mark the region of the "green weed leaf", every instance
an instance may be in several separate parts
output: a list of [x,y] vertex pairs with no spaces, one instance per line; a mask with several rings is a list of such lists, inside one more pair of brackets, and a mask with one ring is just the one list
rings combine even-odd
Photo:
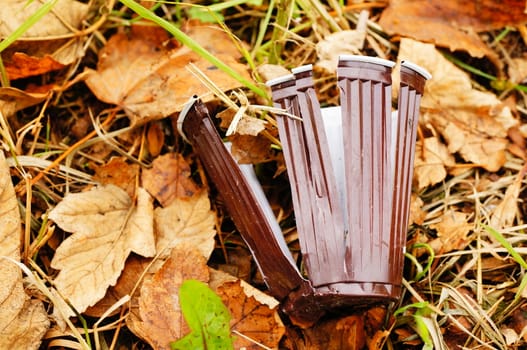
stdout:
[[171,343],[171,350],[222,350],[233,349],[233,340],[231,336],[230,325],[231,315],[219,296],[217,296],[205,283],[195,280],[186,280],[180,287],[179,294],[181,309],[184,317],[191,330],[189,334],[177,341]]

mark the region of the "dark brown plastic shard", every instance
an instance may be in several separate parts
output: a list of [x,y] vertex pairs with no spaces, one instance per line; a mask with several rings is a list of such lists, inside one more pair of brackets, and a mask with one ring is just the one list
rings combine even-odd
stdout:
[[339,57],[337,72],[340,91],[344,145],[347,209],[346,217],[349,227],[349,232],[346,242],[345,262],[348,269],[348,279],[338,287],[345,293],[362,297],[363,303],[398,299],[400,293],[402,276],[393,274],[394,255],[403,254],[400,240],[391,236],[393,189],[391,135],[391,73],[394,63],[383,59],[360,56],[343,55]]
[[198,98],[188,103],[178,120],[178,128],[181,134],[192,144],[209,176],[222,196],[228,211],[246,243],[251,251],[267,285],[271,294],[281,300],[285,299],[291,291],[304,288],[309,289],[309,282],[302,278],[291,256],[278,225],[271,224],[275,219],[271,212],[265,210],[266,200],[262,194],[258,194],[222,141],[208,113],[206,106]]
[[[424,91],[426,80],[430,79],[431,75],[424,69],[408,61],[401,62],[400,77],[400,82],[397,123],[395,135],[395,150],[393,214],[392,235],[399,241],[396,245],[401,247],[405,247],[409,216],[410,201],[412,189],[412,184],[414,165],[415,146],[420,104],[421,97]],[[402,254],[396,254],[393,263],[393,274],[397,276],[402,276],[403,261],[404,257]]]
[[[314,239],[304,236],[304,232],[299,230],[299,239],[305,241],[302,246],[306,248],[304,258],[310,280],[314,287],[331,284],[337,281],[346,280],[346,269],[344,263],[344,235],[343,210],[340,203],[336,180],[332,165],[330,152],[319,103],[314,87],[312,65],[305,65],[292,70],[295,77],[299,109],[304,133],[309,173],[307,174],[310,188],[303,188],[299,186],[291,186],[298,191],[309,191],[312,204],[308,212],[297,211],[297,216],[312,216],[315,235]],[[318,259],[312,259],[315,254]],[[292,166],[297,167],[297,162]]]

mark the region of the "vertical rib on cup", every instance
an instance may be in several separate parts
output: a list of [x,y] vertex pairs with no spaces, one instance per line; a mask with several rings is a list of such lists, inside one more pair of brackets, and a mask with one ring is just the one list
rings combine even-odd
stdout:
[[391,73],[394,63],[383,59],[361,56],[341,55],[337,69],[338,83],[341,94],[341,106],[345,165],[348,233],[346,243],[345,263],[348,268],[348,278],[341,288],[373,300],[383,298],[396,299],[400,293],[402,276],[394,274],[394,262],[399,261],[402,254],[401,239],[391,236],[393,185],[393,168],[391,144]]
[[[408,61],[401,62],[397,124],[395,128],[396,131],[394,135],[395,139],[394,190],[392,220],[392,234],[395,239],[400,241],[395,245],[404,247],[406,240],[406,234],[408,226],[410,203],[414,164],[415,147],[417,127],[418,123],[420,102],[426,81],[432,76],[424,69]],[[397,276],[402,276],[403,262],[403,254],[397,254],[393,266],[393,274]]]
[[[306,208],[310,211],[297,211],[297,215],[313,217],[313,230],[315,234],[314,240],[304,237],[304,233],[299,230],[299,236],[309,277],[314,287],[325,285],[340,281],[346,277],[344,261],[336,257],[344,256],[344,234],[343,215],[331,159],[327,137],[322,118],[320,106],[314,87],[312,65],[305,65],[292,70],[296,80],[296,88],[299,110],[302,121],[301,125],[304,132],[306,157],[308,162],[308,188],[304,189],[296,185],[295,191],[308,191],[311,199],[311,207]],[[299,165],[287,163],[289,170]]]
[[[307,149],[309,140],[307,140],[304,131],[303,120],[289,116],[277,114],[277,123],[285,161],[290,181],[292,198],[300,244],[303,255],[307,257],[306,266],[309,272],[315,267],[322,266],[327,258],[323,254],[319,256],[313,249],[321,238],[317,236],[315,228],[318,220],[313,214],[315,204],[311,189],[311,174],[310,159]],[[268,81],[266,84],[271,88],[275,107],[284,109],[290,114],[297,117],[301,116],[299,101],[297,94],[295,77],[291,74]],[[319,249],[327,250],[324,243]]]
[[251,251],[267,285],[271,293],[280,300],[285,299],[292,290],[307,288],[309,290],[309,282],[302,278],[293,260],[280,230],[273,215],[263,194],[255,186],[255,181],[251,181],[249,174],[245,174],[234,159],[220,138],[204,104],[196,98],[188,103],[178,118],[178,129],[182,136],[191,143],[199,156],[205,169],[224,199],[228,211]]

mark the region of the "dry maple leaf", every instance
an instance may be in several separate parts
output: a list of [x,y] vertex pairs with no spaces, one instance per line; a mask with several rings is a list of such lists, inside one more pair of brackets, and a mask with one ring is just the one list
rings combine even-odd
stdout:
[[0,203],[2,203],[0,213],[0,274],[2,281],[0,288],[0,349],[38,349],[42,338],[49,327],[50,322],[41,301],[31,299],[25,294],[24,290],[21,270],[13,262],[6,259],[20,260],[20,245],[21,229],[20,214],[16,197],[9,172],[9,168],[5,160],[4,154],[0,151]]
[[95,173],[93,180],[104,185],[109,184],[115,185],[125,190],[132,199],[135,195],[137,178],[139,177],[140,167],[138,164],[128,164],[125,157],[112,157],[109,162],[101,166],[97,166],[95,169]]
[[146,341],[156,350],[170,349],[170,342],[177,340],[182,337],[190,331],[181,312],[178,292],[183,281],[190,279],[201,281],[206,283],[209,279],[209,274],[205,259],[200,252],[196,250],[190,245],[182,245],[171,250],[171,255],[160,269],[150,278],[146,279],[141,288],[138,310],[133,310],[126,323],[134,333]]
[[415,163],[415,172],[414,176],[417,181],[418,188],[421,189],[444,180],[447,174],[447,167],[453,166],[455,163],[454,157],[449,153],[447,147],[436,137],[429,137],[417,142],[416,146]]
[[[239,82],[215,67],[185,46],[174,47],[178,42],[170,41],[163,29],[152,27],[142,29],[132,30],[132,36],[120,32],[111,37],[104,48],[100,51],[97,71],[92,71],[86,82],[89,87],[100,100],[121,106],[133,122],[145,123],[150,120],[165,117],[180,111],[189,98],[195,95],[202,95],[210,92],[185,67],[191,62],[202,71],[222,90],[229,90],[240,86]],[[250,79],[246,66],[238,62],[239,54],[230,37],[219,27],[202,25],[188,28],[186,34],[246,79]],[[148,31],[159,33],[157,40],[151,40],[152,36]]]
[[214,248],[215,243],[214,238],[216,232],[214,228],[215,220],[215,214],[210,208],[210,202],[206,191],[201,191],[188,198],[176,198],[167,208],[155,208],[156,249],[163,257],[162,252],[180,245],[192,246],[199,250],[204,257],[208,259]]
[[441,254],[450,252],[456,250],[463,250],[468,242],[467,236],[469,232],[474,229],[474,225],[468,222],[468,214],[467,214],[452,210],[448,210],[441,218],[441,222],[429,226],[437,231],[438,238],[428,242],[437,254],[441,253]]
[[[421,103],[421,125],[429,124],[439,131],[448,143],[449,151],[458,152],[466,161],[471,162],[492,172],[499,170],[505,161],[506,138],[508,129],[518,124],[508,107],[503,104],[493,93],[480,91],[473,88],[469,75],[461,70],[443,56],[433,45],[421,43],[410,39],[402,39],[399,52],[398,61],[408,60],[425,68],[432,74],[432,78],[427,82]],[[399,79],[395,73],[394,80]]]
[[136,206],[125,191],[113,184],[81,193],[69,194],[50,212],[49,217],[64,230],[73,233],[57,249],[51,263],[52,267],[60,271],[54,282],[60,293],[68,299],[79,313],[103,298],[108,287],[115,284],[124,266],[126,259],[131,252],[147,257],[155,255],[155,247],[153,229],[153,208],[152,199],[144,189],[138,189]]
[[[269,297],[247,284],[243,287],[240,280],[226,281],[216,288],[216,292],[220,296],[232,315],[231,324],[231,328],[235,333],[236,336],[234,345],[236,349],[257,350],[263,348],[258,344],[261,344],[268,348],[277,348],[281,339],[285,332],[285,328],[278,314],[276,307],[272,307],[257,300],[251,293],[263,294],[265,297]],[[247,293],[247,287],[252,291]]]
[[190,166],[186,159],[179,153],[168,153],[153,160],[151,169],[143,169],[141,178],[143,187],[164,207],[169,205],[177,198],[191,197],[195,193],[199,191],[197,184],[192,179]]

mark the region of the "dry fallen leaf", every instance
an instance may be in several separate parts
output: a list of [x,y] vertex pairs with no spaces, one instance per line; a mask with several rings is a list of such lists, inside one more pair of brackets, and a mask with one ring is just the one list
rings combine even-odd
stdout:
[[[97,71],[92,71],[86,82],[89,87],[100,100],[121,106],[133,122],[144,123],[150,120],[165,117],[180,111],[189,98],[195,95],[203,95],[209,92],[208,88],[202,85],[185,67],[191,62],[202,71],[222,90],[229,90],[240,86],[240,83],[212,65],[185,46],[174,48],[178,43],[174,40],[170,40],[163,29],[149,26],[145,28],[132,27],[132,36],[120,32],[111,37],[104,48],[100,51]],[[246,66],[238,62],[240,54],[229,36],[219,27],[202,25],[189,27],[186,34],[203,46],[210,52],[245,78],[250,79]],[[151,31],[157,34],[153,40]]]
[[185,158],[179,153],[168,153],[158,157],[152,162],[152,168],[142,170],[142,186],[164,207],[169,205],[177,198],[191,197],[194,194],[199,191],[199,186],[191,179],[191,169],[189,164]]
[[292,342],[291,346],[296,349],[313,349],[336,350],[346,349],[347,350],[357,350],[364,349],[367,342],[367,335],[365,329],[364,320],[363,316],[357,315],[351,315],[340,318],[334,318],[316,323],[313,327],[306,329],[295,329],[291,327],[287,327],[287,335],[288,341]]
[[291,73],[290,71],[281,65],[269,64],[261,64],[257,69],[258,73],[261,77],[263,81],[268,81]]
[[436,137],[429,137],[417,142],[416,146],[415,161],[415,172],[414,176],[417,181],[418,188],[421,189],[444,180],[447,174],[447,168],[454,165],[455,163],[454,157],[449,153],[447,147]]
[[424,203],[423,201],[417,194],[413,193],[411,194],[410,209],[409,226],[413,224],[421,225],[424,223],[427,213],[426,211],[422,209]]
[[438,238],[431,241],[429,243],[436,253],[447,253],[456,250],[463,250],[468,242],[467,237],[469,233],[474,227],[474,225],[468,222],[468,216],[467,214],[452,210],[448,210],[441,218],[441,222],[429,226],[437,231]]
[[104,296],[108,287],[115,284],[124,266],[126,259],[131,252],[147,257],[155,255],[155,247],[153,229],[153,208],[152,199],[144,189],[138,189],[136,206],[125,191],[114,185],[108,185],[103,187],[95,188],[87,192],[66,195],[64,199],[50,212],[49,218],[65,231],[74,233],[57,248],[51,264],[53,268],[61,270],[54,281],[57,288],[79,312],[85,311],[87,307],[92,306]]
[[[38,25],[31,26],[21,37],[25,40],[20,40],[11,45],[2,53],[3,63],[10,79],[18,79],[41,74],[61,68],[73,62],[83,55],[82,37],[72,35],[72,39],[57,39],[57,36],[73,34],[72,29],[80,29],[89,9],[88,5],[77,1],[69,0],[59,0],[48,13],[39,20]],[[12,0],[3,2],[0,14],[0,38],[4,38],[10,35],[34,14],[42,5],[40,1]]]
[[0,213],[0,274],[2,281],[0,288],[0,349],[38,349],[42,338],[49,327],[50,323],[46,312],[40,300],[31,300],[24,291],[21,269],[11,261],[4,258],[9,258],[18,262],[20,258],[20,247],[21,227],[20,214],[16,197],[9,171],[3,152],[0,152],[0,203],[2,203]]
[[508,187],[502,200],[496,207],[492,213],[490,224],[491,227],[497,230],[512,226],[518,212],[518,200],[523,182],[523,179],[525,175],[525,171],[520,171],[517,176],[514,182]]
[[169,258],[157,272],[143,283],[140,294],[138,310],[134,310],[127,320],[127,324],[134,333],[149,343],[155,350],[170,349],[170,342],[177,340],[188,333],[189,329],[181,312],[178,293],[181,285],[185,280],[192,279],[208,283],[209,275],[205,257],[191,246],[183,245],[173,249]]
[[392,0],[382,14],[379,23],[388,34],[394,34],[436,44],[437,46],[446,47],[452,50],[465,50],[474,57],[489,56],[495,63],[499,62],[495,54],[479,37],[476,33],[505,27],[505,26],[524,23],[527,19],[525,12],[525,0],[507,0],[498,2],[491,0],[468,1],[446,0]]
[[232,315],[231,325],[231,329],[236,337],[234,345],[236,349],[257,350],[263,348],[258,344],[262,344],[268,348],[277,348],[281,339],[285,332],[285,328],[277,312],[276,305],[271,307],[259,301],[253,296],[246,292],[246,288],[250,288],[252,292],[261,294],[269,298],[269,297],[249,285],[245,284],[245,289],[241,284],[240,280],[234,281],[226,281],[216,288],[216,292],[220,296]]
[[231,153],[236,160],[241,164],[256,164],[268,161],[274,159],[271,149],[271,142],[266,138],[260,135],[256,136],[234,134],[228,138],[232,144]]
[[8,87],[0,87],[0,111],[6,119],[11,116],[18,111],[23,109],[37,104],[45,100],[49,95],[49,93],[45,93],[37,92],[33,93],[20,90],[16,88]]
[[316,45],[317,56],[318,60],[316,66],[323,69],[328,72],[332,73],[336,70],[338,63],[338,56],[343,54],[358,55],[363,48],[365,39],[366,39],[368,15],[368,11],[363,11],[359,17],[356,29],[339,31],[325,36],[323,40],[319,41]]
[[[152,267],[153,267],[151,258],[145,258],[135,255],[131,255],[126,261],[125,266],[115,285],[110,287],[103,298],[93,306],[89,307],[84,313],[86,315],[92,317],[100,317],[109,310],[109,308],[126,295],[131,295],[131,308],[137,307],[137,299],[142,281],[142,277],[155,272]],[[112,314],[120,313],[120,309],[116,309]]]
[[137,181],[139,174],[140,168],[138,164],[128,164],[125,157],[112,157],[108,163],[95,168],[95,173],[93,180],[105,185],[110,184],[116,185],[126,191],[130,198],[134,198],[137,185]]
[[471,162],[492,172],[499,170],[505,161],[506,138],[508,129],[519,123],[513,116],[509,108],[500,101],[495,94],[474,89],[468,74],[462,71],[444,57],[433,45],[421,43],[410,39],[402,39],[399,52],[398,61],[408,60],[425,68],[432,74],[432,78],[427,82],[421,104],[421,125],[431,124],[447,141],[450,152],[458,152],[466,161]]
[[527,79],[527,59],[523,58],[511,58],[508,67],[508,73],[509,81],[516,84],[519,84],[523,82]]
[[214,228],[215,220],[215,214],[211,209],[207,191],[201,191],[188,198],[176,198],[168,207],[155,209],[156,251],[163,257],[162,252],[181,245],[188,246],[192,246],[199,250],[204,257],[208,259],[214,248],[215,241],[214,238],[216,232]]

